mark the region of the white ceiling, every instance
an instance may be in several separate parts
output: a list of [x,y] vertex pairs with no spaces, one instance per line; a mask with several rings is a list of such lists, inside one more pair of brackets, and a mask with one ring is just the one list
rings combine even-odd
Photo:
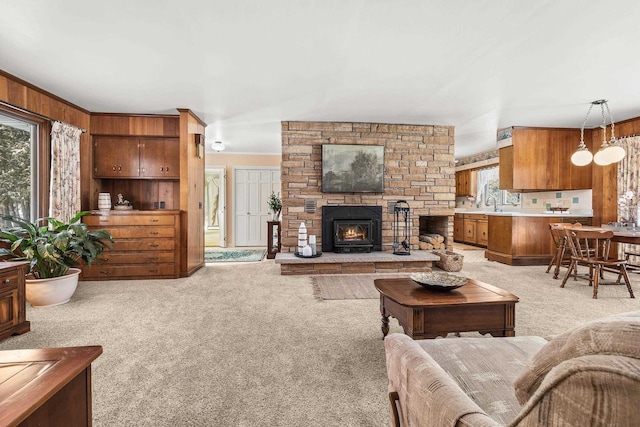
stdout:
[[[608,99],[615,121],[640,116],[640,3],[636,0],[544,0],[532,1],[500,0],[224,0],[118,0],[100,1],[72,0],[7,0],[0,5],[0,68],[93,112],[176,113],[175,108],[190,108],[207,123],[206,141],[222,140],[230,153],[280,153],[280,120],[353,121],[455,125],[457,158],[495,149],[496,129],[509,126],[541,126],[580,127],[591,100]],[[599,112],[593,111],[589,125],[599,125]]]

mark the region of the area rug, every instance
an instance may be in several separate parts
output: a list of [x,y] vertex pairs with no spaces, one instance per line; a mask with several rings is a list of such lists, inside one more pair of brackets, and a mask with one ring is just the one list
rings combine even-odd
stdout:
[[225,262],[257,262],[262,261],[266,253],[266,249],[225,249],[223,250],[205,250],[204,258],[206,263]]
[[378,274],[350,274],[322,275],[312,276],[313,293],[315,298],[321,300],[337,300],[360,299],[374,299],[379,298],[379,294],[374,285],[374,280],[381,278],[409,277],[410,273],[380,273]]
[[[379,273],[377,274],[350,274],[322,275],[312,276],[313,295],[316,299],[323,300],[375,299],[379,298],[379,294],[374,285],[374,280],[378,278],[409,277],[411,273]],[[484,250],[473,249],[475,250],[455,250],[456,253],[463,255],[463,265],[470,263],[486,262],[484,255]],[[434,266],[434,271],[441,271],[441,270]]]

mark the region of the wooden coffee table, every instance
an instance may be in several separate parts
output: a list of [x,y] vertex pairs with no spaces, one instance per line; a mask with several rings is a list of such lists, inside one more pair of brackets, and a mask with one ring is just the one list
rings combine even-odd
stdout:
[[409,278],[374,279],[375,288],[380,292],[380,304],[383,339],[389,331],[389,316],[395,317],[406,334],[414,339],[434,338],[438,336],[446,337],[450,333],[477,331],[483,334],[489,333],[493,336],[515,336],[515,304],[519,301],[518,297],[502,289],[470,278],[466,285],[448,292],[436,292],[425,289]]

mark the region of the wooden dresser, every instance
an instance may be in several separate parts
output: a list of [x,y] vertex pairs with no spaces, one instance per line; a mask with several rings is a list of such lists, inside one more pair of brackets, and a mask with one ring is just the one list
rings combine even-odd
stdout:
[[102,346],[54,348],[0,351],[0,426],[50,426],[83,427],[92,426],[92,407],[91,364],[102,352]]
[[83,221],[92,230],[104,229],[111,233],[114,243],[112,250],[106,250],[102,256],[103,262],[89,267],[83,265],[81,279],[89,280],[135,279],[158,278],[178,278],[180,273],[180,212],[175,210],[167,211],[117,211],[113,210],[107,212],[95,211],[90,215],[83,217]]
[[30,331],[30,322],[26,320],[25,279],[28,268],[28,262],[0,262],[0,340],[15,334],[21,334]]

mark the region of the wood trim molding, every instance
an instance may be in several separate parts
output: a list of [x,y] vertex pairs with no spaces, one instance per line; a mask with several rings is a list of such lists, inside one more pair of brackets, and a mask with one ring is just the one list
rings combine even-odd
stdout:
[[183,112],[187,113],[189,114],[199,122],[199,124],[205,127],[207,127],[207,123],[205,122],[196,115],[192,110],[188,109],[181,108],[177,108],[178,111],[182,113]]

